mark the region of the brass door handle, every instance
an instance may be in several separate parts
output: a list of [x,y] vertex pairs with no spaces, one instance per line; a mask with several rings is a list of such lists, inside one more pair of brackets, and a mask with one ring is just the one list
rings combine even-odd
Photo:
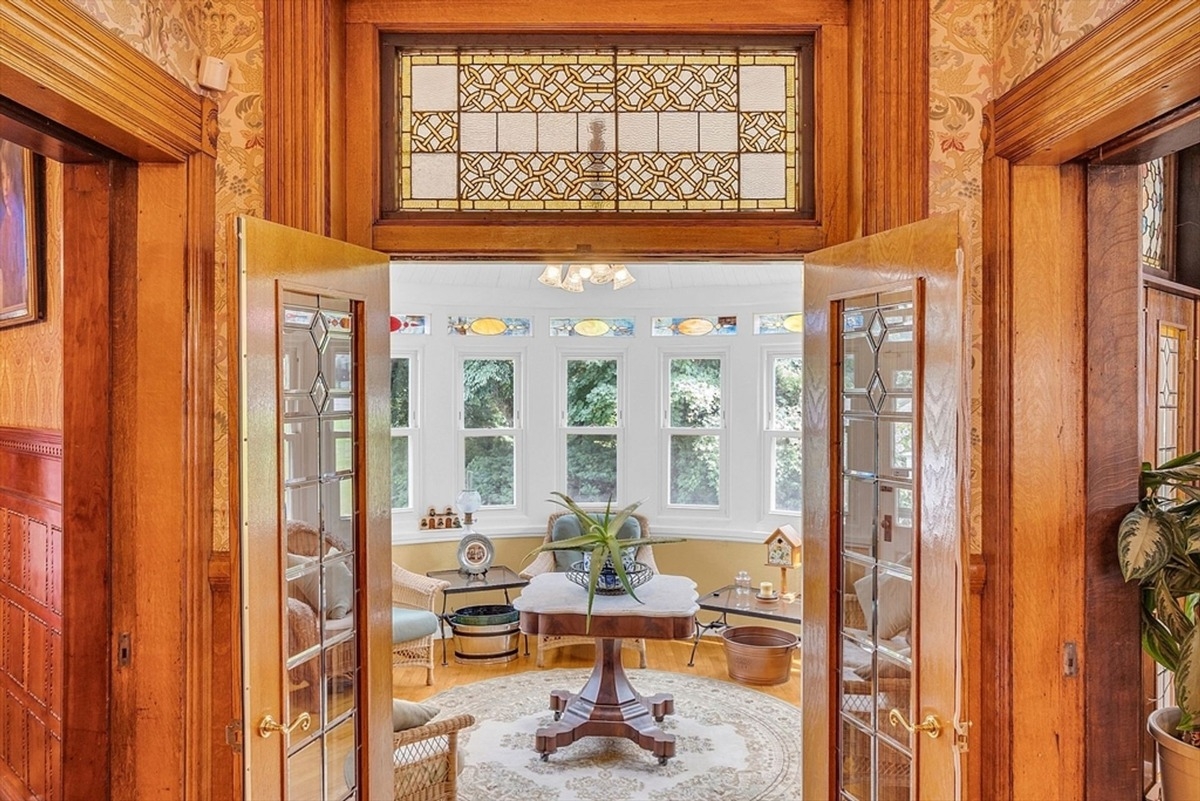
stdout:
[[925,732],[931,739],[936,739],[941,733],[942,725],[934,714],[928,714],[921,723],[914,725],[909,722],[898,708],[892,708],[888,716],[891,723],[900,726],[910,733],[919,732]]
[[305,731],[311,727],[311,715],[306,711],[298,716],[291,724],[287,725],[278,722],[269,714],[264,716],[258,726],[259,737],[266,738],[275,732],[291,734],[298,727]]

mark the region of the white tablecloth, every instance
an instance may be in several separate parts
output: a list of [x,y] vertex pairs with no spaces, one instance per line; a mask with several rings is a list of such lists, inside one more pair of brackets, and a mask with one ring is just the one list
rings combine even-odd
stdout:
[[[626,594],[616,595],[595,594],[592,615],[637,615],[655,617],[675,617],[695,614],[699,609],[695,584],[689,577],[659,574],[654,576],[642,586],[634,588],[638,601]],[[587,614],[588,593],[586,589],[570,581],[564,573],[544,573],[534,577],[512,604],[517,610],[537,614]]]

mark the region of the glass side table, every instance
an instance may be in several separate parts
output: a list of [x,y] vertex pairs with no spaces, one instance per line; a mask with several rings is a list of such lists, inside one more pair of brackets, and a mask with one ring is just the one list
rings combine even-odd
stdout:
[[692,651],[688,663],[689,668],[694,666],[694,658],[701,636],[708,631],[718,631],[728,626],[727,615],[734,614],[802,626],[802,604],[799,595],[792,602],[784,602],[781,598],[768,602],[760,601],[752,594],[737,594],[735,584],[730,584],[699,597],[698,604],[701,609],[718,612],[719,616],[709,623],[703,624],[697,621]]

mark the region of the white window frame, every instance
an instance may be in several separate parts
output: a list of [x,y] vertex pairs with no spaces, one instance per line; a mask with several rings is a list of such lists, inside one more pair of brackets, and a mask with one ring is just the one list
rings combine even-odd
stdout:
[[768,515],[799,515],[803,510],[789,510],[779,508],[776,503],[776,440],[795,438],[803,439],[802,428],[792,429],[775,428],[776,393],[775,366],[777,361],[782,360],[803,359],[802,343],[793,348],[774,348],[765,350],[760,366],[764,382],[764,396],[765,402],[762,409],[762,443],[764,459],[764,483],[765,495],[764,502]]
[[[525,389],[525,354],[521,351],[493,351],[480,349],[462,350],[456,352],[454,379],[455,383],[456,449],[456,463],[457,487],[467,487],[465,456],[465,446],[467,438],[511,436],[513,444],[513,503],[502,505],[483,505],[480,509],[495,510],[510,510],[522,508],[522,470],[525,442],[523,406]],[[513,419],[511,428],[465,429],[463,378],[464,363],[468,360],[511,360],[513,364]]]
[[[661,355],[660,370],[660,445],[663,482],[661,498],[664,508],[674,511],[695,511],[710,514],[715,512],[725,514],[729,507],[729,440],[731,395],[730,390],[730,352],[726,349],[709,348],[693,350],[680,348],[664,349]],[[675,360],[697,360],[714,359],[720,361],[721,426],[709,428],[675,427],[670,426],[671,392],[671,363]],[[713,505],[672,503],[671,498],[671,441],[674,436],[717,436],[720,456],[718,462],[718,503]]]
[[[620,352],[561,350],[557,354],[557,420],[556,447],[558,468],[556,474],[563,487],[569,487],[567,445],[569,436],[592,434],[616,436],[616,489],[612,500],[615,507],[623,494],[625,469],[626,398],[627,374],[624,354]],[[567,404],[568,364],[572,361],[611,361],[616,362],[617,384],[616,390],[617,404],[617,424],[612,427],[586,426],[568,426]],[[604,504],[603,500],[580,501],[581,505]]]
[[[420,429],[420,391],[421,383],[419,371],[421,363],[418,350],[393,350],[390,355],[389,364],[389,423],[391,406],[391,362],[397,359],[407,359],[409,363],[409,382],[408,391],[409,421],[406,427],[390,427],[389,452],[390,457],[392,440],[399,436],[408,436],[408,505],[404,507],[391,507],[392,514],[405,514],[415,512],[416,508],[415,498],[418,490],[415,466],[419,455],[418,440]],[[389,469],[389,505],[391,501],[391,473]]]

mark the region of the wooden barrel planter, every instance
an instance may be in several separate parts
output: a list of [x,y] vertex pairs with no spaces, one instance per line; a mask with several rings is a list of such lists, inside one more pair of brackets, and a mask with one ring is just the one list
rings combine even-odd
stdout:
[[509,662],[517,658],[519,635],[519,613],[510,605],[482,605],[464,607],[448,617],[455,638],[455,661],[462,664],[496,664]]

